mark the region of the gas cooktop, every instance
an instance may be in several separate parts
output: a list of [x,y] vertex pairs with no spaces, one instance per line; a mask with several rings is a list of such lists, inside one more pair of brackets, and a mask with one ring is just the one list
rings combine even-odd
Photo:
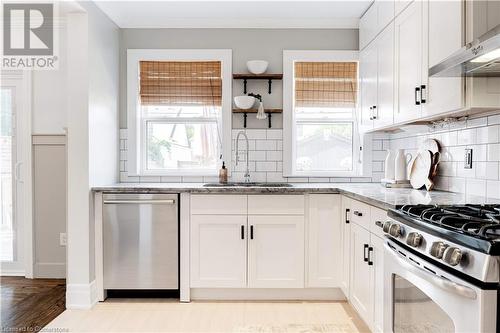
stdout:
[[389,212],[389,216],[404,223],[410,223],[433,231],[436,236],[441,236],[450,240],[455,241],[470,248],[489,254],[500,255],[500,205],[487,205],[465,204],[463,205],[437,206],[433,205],[408,205],[400,206]]

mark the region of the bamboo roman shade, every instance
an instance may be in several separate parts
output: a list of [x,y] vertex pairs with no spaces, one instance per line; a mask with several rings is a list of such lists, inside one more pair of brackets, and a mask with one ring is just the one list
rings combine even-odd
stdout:
[[142,105],[192,106],[221,106],[222,100],[222,92],[221,61],[140,61],[140,99]]
[[358,85],[357,74],[357,62],[295,62],[295,106],[300,107],[356,107]]

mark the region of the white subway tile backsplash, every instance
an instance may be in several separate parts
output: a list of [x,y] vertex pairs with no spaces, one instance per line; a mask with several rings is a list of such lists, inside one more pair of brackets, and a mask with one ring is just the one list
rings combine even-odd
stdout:
[[466,194],[471,195],[486,196],[487,193],[486,188],[486,180],[478,179],[467,179],[466,184]]
[[266,160],[269,161],[281,161],[283,160],[282,155],[282,151],[266,151]]
[[471,129],[467,129],[463,130],[458,133],[458,145],[466,145],[475,144],[477,139],[477,131],[476,127]]
[[280,129],[269,129],[271,130],[267,130],[267,139],[276,140],[282,140],[282,130]]
[[499,126],[497,125],[492,125],[494,126],[482,127],[477,129],[477,144],[481,144],[498,143],[499,141]]
[[487,160],[490,161],[500,161],[500,144],[488,144],[487,149]]
[[256,140],[256,150],[277,150],[276,140]]
[[267,137],[267,132],[265,129],[254,129],[250,130],[246,130],[246,133],[248,137],[248,139],[264,139],[264,141]]
[[469,128],[487,126],[487,119],[486,117],[482,117],[480,118],[476,118],[467,120],[467,128]]
[[255,167],[257,172],[262,171],[266,171],[264,172],[270,171],[275,172],[276,170],[276,162],[256,162],[255,161],[256,165]]
[[487,197],[490,198],[496,199],[500,199],[500,181],[494,181],[488,180],[486,184],[487,192]]

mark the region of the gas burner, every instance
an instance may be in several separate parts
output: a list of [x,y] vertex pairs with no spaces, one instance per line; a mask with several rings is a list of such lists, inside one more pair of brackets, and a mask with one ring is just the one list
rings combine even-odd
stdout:
[[422,222],[428,223],[461,233],[470,235],[478,238],[482,238],[490,240],[500,240],[500,205],[479,205],[467,204],[465,205],[435,206],[431,205],[405,205],[398,209],[399,212],[414,218]]

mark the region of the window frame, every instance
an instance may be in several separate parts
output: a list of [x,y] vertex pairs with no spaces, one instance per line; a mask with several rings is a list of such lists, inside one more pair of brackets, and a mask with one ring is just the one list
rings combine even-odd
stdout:
[[[366,169],[366,163],[355,163],[359,160],[363,161],[367,160],[366,147],[360,149],[362,145],[357,119],[359,111],[360,97],[359,62],[359,51],[317,50],[283,50],[283,169],[284,177],[348,177],[361,176]],[[358,62],[358,81],[357,104],[353,112],[353,169],[350,171],[297,171],[295,163],[296,159],[296,122],[294,110],[295,96],[294,67],[295,62]],[[339,119],[339,123],[349,121]]]
[[[127,49],[127,114],[128,136],[128,174],[132,176],[217,176],[219,164],[214,170],[195,169],[191,170],[182,169],[168,170],[147,170],[146,165],[147,152],[146,147],[146,131],[145,124],[152,119],[142,118],[140,105],[139,84],[139,61],[221,61],[222,89],[222,102],[219,129],[223,159],[228,164],[231,158],[231,127],[232,105],[232,50],[228,49]],[[197,122],[200,118],[191,118],[192,122]]]

